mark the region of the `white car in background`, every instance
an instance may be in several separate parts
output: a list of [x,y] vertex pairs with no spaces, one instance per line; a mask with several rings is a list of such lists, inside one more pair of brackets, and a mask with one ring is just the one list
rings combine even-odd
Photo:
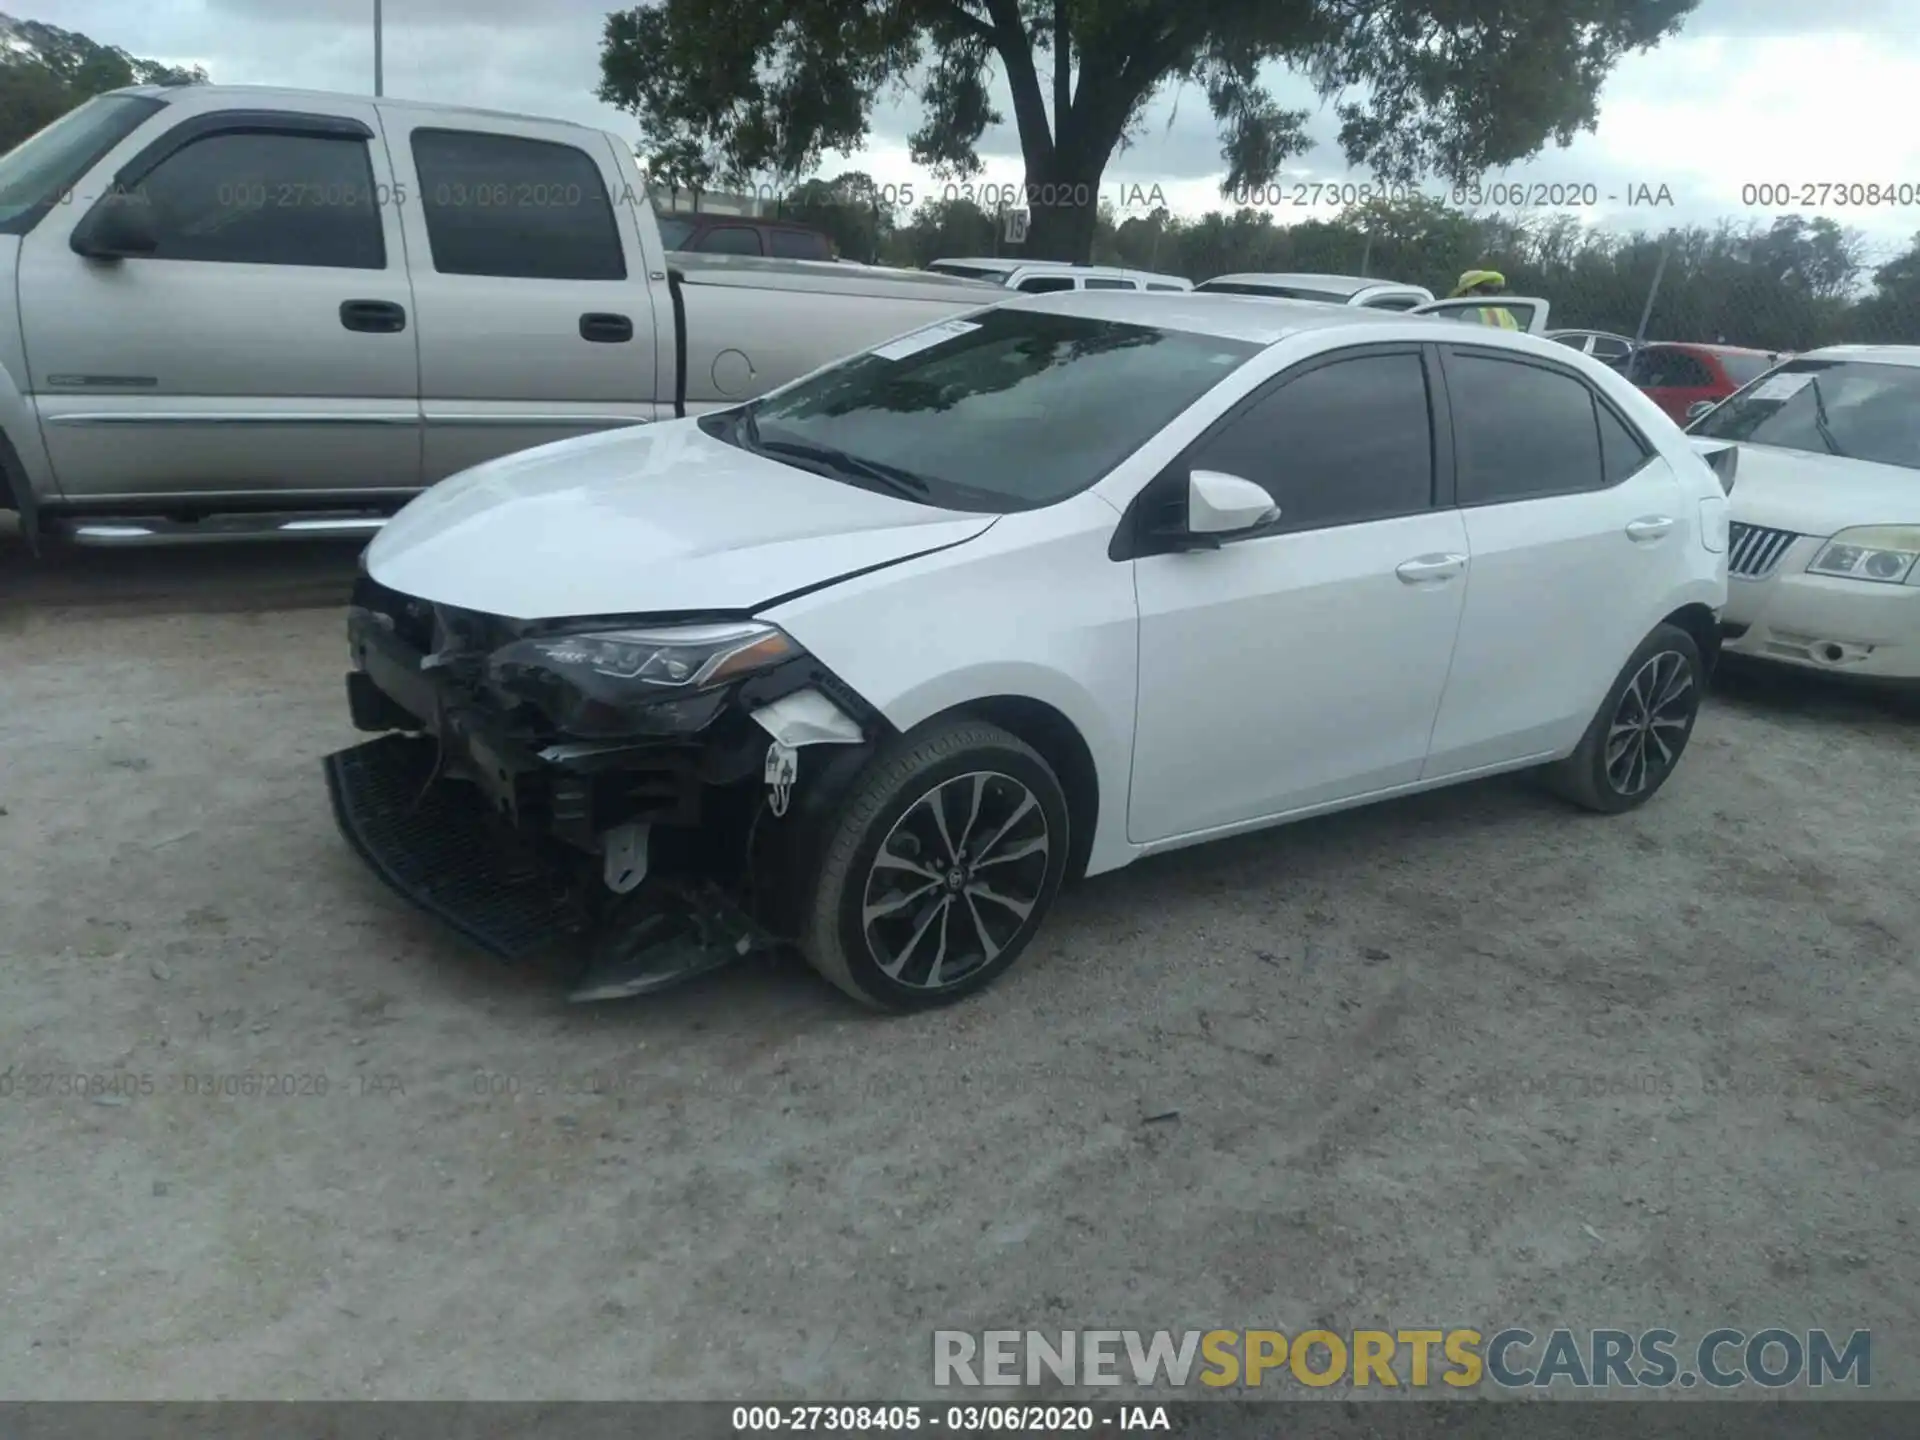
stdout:
[[1194,287],[1197,292],[1303,300],[1395,311],[1404,311],[1436,300],[1432,292],[1421,286],[1366,277],[1311,273],[1238,273],[1214,277]]
[[1603,365],[1535,337],[1372,311],[1262,300],[1084,292],[1013,298],[881,344],[734,409],[534,449],[449,479],[409,506],[370,545],[349,617],[353,722],[385,736],[328,758],[335,806],[346,835],[390,885],[501,954],[563,923],[599,937],[575,999],[644,993],[784,936],[850,996],[885,1009],[937,1005],[985,985],[1025,950],[1064,880],[1215,838],[1505,771],[1537,767],[1571,801],[1605,813],[1638,807],[1665,784],[1687,747],[1725,601],[1726,495],[1712,468],[1648,399]]
[[928,272],[955,277],[988,281],[1022,293],[1053,293],[1079,289],[1112,290],[1190,291],[1195,287],[1185,277],[1122,267],[1073,264],[1059,261],[969,257],[935,260],[926,267]]
[[1798,355],[1735,393],[1693,422],[1687,433],[1699,441],[1738,442],[1737,481],[1731,498],[1730,595],[1723,617],[1726,652],[1813,669],[1887,680],[1920,680],[1920,347],[1840,345]]

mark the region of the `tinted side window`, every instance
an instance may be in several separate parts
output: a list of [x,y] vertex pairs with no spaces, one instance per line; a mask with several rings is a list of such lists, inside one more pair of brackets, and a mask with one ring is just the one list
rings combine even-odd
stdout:
[[597,166],[586,152],[570,145],[495,134],[425,129],[415,131],[411,140],[434,267],[440,273],[542,279],[614,280],[626,278],[626,268],[612,206]]
[[1033,293],[1048,293],[1073,290],[1076,282],[1070,277],[1046,276],[1033,276],[1021,281],[1017,288],[1020,292]]
[[1187,468],[1214,469],[1257,482],[1267,489],[1281,510],[1278,530],[1305,530],[1407,514],[1428,508],[1432,504],[1433,468],[1429,404],[1423,366],[1415,353],[1367,355],[1326,363],[1276,385],[1200,444]]
[[1651,457],[1652,451],[1638,434],[1618,418],[1611,409],[1596,399],[1594,403],[1599,428],[1604,483],[1610,486],[1627,478],[1635,472]]
[[830,247],[824,237],[806,231],[790,230],[774,230],[769,232],[770,252],[774,257],[825,260],[831,258]]
[[1090,277],[1085,280],[1083,287],[1090,290],[1101,289],[1122,289],[1131,290],[1139,288],[1134,282],[1128,280],[1102,277]]
[[1447,358],[1447,378],[1455,436],[1457,497],[1461,505],[1496,503],[1600,488],[1603,472],[1593,397],[1587,386],[1575,378],[1537,364],[1455,352]]
[[1150,291],[1162,291],[1179,292],[1184,288],[1176,285],[1153,282],[1149,282],[1145,288]]
[[217,133],[192,142],[163,161],[135,187],[148,200],[159,245],[154,258],[193,261],[383,269],[387,261],[366,141],[357,138],[265,133]]
[[749,227],[739,226],[719,226],[705,233],[697,242],[697,249],[701,252],[760,256],[764,253],[759,232]]

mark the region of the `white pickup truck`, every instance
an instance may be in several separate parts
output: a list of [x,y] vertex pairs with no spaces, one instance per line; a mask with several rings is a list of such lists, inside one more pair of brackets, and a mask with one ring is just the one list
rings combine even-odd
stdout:
[[630,147],[616,135],[563,122],[411,102],[251,87],[128,88],[92,99],[0,158],[0,510],[18,509],[30,540],[41,530],[95,546],[372,531],[422,488],[486,459],[569,436],[733,405],[898,333],[1005,298],[1000,287],[921,272],[667,252]]

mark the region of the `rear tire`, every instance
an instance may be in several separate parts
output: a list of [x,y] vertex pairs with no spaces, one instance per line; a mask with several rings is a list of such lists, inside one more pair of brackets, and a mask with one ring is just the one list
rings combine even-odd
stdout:
[[1637,808],[1659,791],[1676,768],[1690,738],[1707,681],[1703,659],[1693,637],[1677,626],[1663,622],[1646,637],[1620,672],[1575,751],[1564,760],[1544,768],[1540,776],[1548,788],[1574,804],[1599,813],[1617,814]]
[[982,988],[1011,966],[1029,944],[1058,892],[1070,851],[1069,815],[1063,790],[1047,761],[1016,735],[984,721],[956,717],[903,736],[874,760],[826,827],[825,849],[807,910],[800,947],[817,970],[849,996],[877,1010],[910,1011],[948,1004]]

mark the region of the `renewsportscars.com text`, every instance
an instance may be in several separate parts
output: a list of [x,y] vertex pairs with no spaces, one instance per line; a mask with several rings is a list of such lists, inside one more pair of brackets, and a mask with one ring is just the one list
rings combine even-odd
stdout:
[[1871,1383],[1871,1334],[1867,1331],[1714,1328],[1688,1342],[1672,1329],[1557,1328],[1538,1334],[1519,1327],[1493,1331],[1457,1327],[1284,1332],[1276,1330],[1141,1331],[1137,1330],[934,1332],[934,1384],[939,1387],[1097,1386],[1253,1388],[1285,1386],[1464,1390],[1487,1384],[1503,1389],[1644,1390],[1790,1386],[1867,1388]]

